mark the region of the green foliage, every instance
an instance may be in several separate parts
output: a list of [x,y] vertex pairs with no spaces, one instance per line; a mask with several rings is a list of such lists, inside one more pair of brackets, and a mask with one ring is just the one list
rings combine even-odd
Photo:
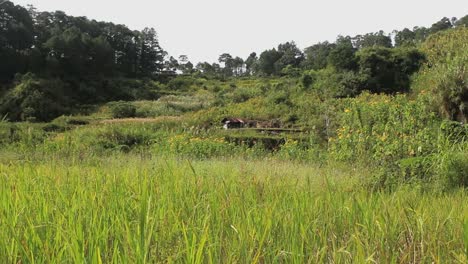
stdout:
[[45,80],[36,78],[34,75],[28,74],[20,78],[17,85],[1,98],[0,99],[0,115],[5,116],[14,121],[22,120],[27,121],[49,121],[60,115],[69,111],[68,107],[70,103],[70,99],[62,93],[64,84],[58,80]]
[[455,24],[458,27],[468,27],[468,15],[465,15],[465,16],[457,20]]
[[376,33],[367,33],[369,34],[355,36],[353,39],[353,43],[354,45],[357,49],[370,48],[380,47],[387,48],[391,48],[392,46],[392,39],[388,36],[385,35],[383,31],[380,31]]
[[370,48],[361,50],[357,54],[360,74],[366,76],[365,81],[364,88],[372,92],[384,93],[408,92],[410,85],[410,76],[418,70],[424,59],[424,55],[414,49],[406,49],[396,48],[392,49],[388,48]]
[[405,95],[389,96],[364,94],[354,99],[342,102],[344,108],[339,116],[340,127],[336,130],[336,134],[329,138],[329,158],[358,162],[364,160],[369,164],[374,164],[379,167],[373,178],[367,180],[375,188],[383,188],[394,189],[405,184],[415,184],[427,190],[450,190],[466,186],[466,168],[463,167],[466,162],[466,128],[458,123],[446,121],[441,122],[429,108],[430,97],[422,96],[412,100]]
[[304,53],[306,57],[304,63],[303,61],[302,65],[305,69],[312,70],[319,70],[325,68],[327,65],[327,59],[331,51],[335,46],[335,44],[330,43],[326,41],[325,42],[319,43],[306,48]]
[[339,71],[339,72],[332,68],[328,68],[317,71],[309,71],[305,73],[304,72],[303,83],[304,86],[304,79],[306,75],[314,81],[310,84],[312,88],[319,93],[322,99],[335,98],[340,98],[353,97],[357,95],[366,87],[367,75],[366,75],[352,71]]
[[468,28],[461,27],[452,30],[448,30],[431,36],[422,46],[422,50],[427,54],[428,61],[416,78],[415,90],[421,93],[429,92],[434,98],[433,106],[438,108],[441,115],[449,119],[467,123],[468,113],[468,71],[465,66],[468,65]]
[[441,178],[440,180],[443,187],[447,189],[461,188],[468,188],[468,153],[465,148],[463,152],[453,152],[446,155],[443,160],[441,164],[441,170],[439,174]]
[[43,127],[43,130],[46,132],[63,132],[65,131],[65,127],[61,126],[57,124],[51,123],[48,124]]
[[396,32],[395,37],[395,47],[414,47],[415,45],[415,39],[416,33],[411,30],[407,28],[404,29]]
[[124,151],[128,151],[133,148],[140,147],[149,146],[154,138],[148,130],[144,129],[120,128],[113,126],[108,129],[101,131],[97,134],[97,144],[104,149],[118,149]]
[[[166,95],[161,97],[157,100],[145,100],[125,102],[126,108],[131,108],[135,110],[134,114],[132,109],[128,117],[153,118],[163,116],[179,116],[185,113],[200,110],[209,107],[213,104],[214,99],[211,94],[205,91],[200,91],[192,96],[186,95]],[[116,106],[121,104],[121,102],[111,102],[102,106],[92,115],[96,118],[111,118],[115,117],[114,111]]]
[[[396,179],[392,179],[387,176],[385,180],[391,180],[393,185],[396,186],[403,184],[414,183],[426,182],[433,181],[435,167],[434,164],[435,160],[433,156],[423,156],[419,157],[414,157],[402,159],[398,162],[398,166],[400,169],[400,175],[389,175],[398,178]],[[389,181],[382,184],[388,187],[390,185]]]
[[26,72],[30,61],[29,56],[28,57],[30,48],[33,43],[33,21],[26,9],[9,1],[3,1],[2,0],[0,10],[0,82],[4,82],[12,79],[17,72],[23,73]]
[[336,46],[330,51],[328,58],[328,64],[334,67],[338,70],[352,70],[356,69],[356,59],[355,55],[356,49],[354,48],[350,37],[339,36],[336,42]]
[[389,96],[364,94],[354,100],[349,100],[348,104],[344,102],[339,122],[341,126],[337,131],[336,136],[329,139],[331,151],[338,158],[350,160],[368,159],[378,164],[390,164],[404,158],[425,156],[437,152],[437,143],[438,135],[436,128],[439,120],[427,108],[427,99],[421,98],[414,100],[408,99],[405,95]]
[[[204,137],[204,136],[176,134],[168,138],[168,153],[171,153],[185,157],[196,158],[232,157],[234,156],[247,154],[247,147],[239,146],[231,142],[227,141],[222,137]],[[156,150],[161,152],[161,145],[156,145]]]
[[258,70],[260,75],[267,76],[273,75],[278,73],[278,71],[275,67],[275,63],[281,58],[282,54],[275,49],[270,49],[272,50],[268,50],[261,53],[258,62]]
[[170,90],[179,91],[189,91],[192,86],[197,83],[197,80],[194,78],[190,76],[179,76],[169,81],[167,85]]
[[442,133],[446,139],[447,138],[453,142],[461,142],[467,139],[468,139],[468,125],[466,124],[461,124],[463,123],[447,120],[443,120],[443,121],[440,128]]
[[127,118],[136,117],[136,107],[131,104],[132,103],[120,101],[118,102],[110,103],[110,106],[113,118]]
[[316,79],[315,72],[311,71],[307,72],[304,72],[302,76],[301,77],[301,82],[304,88],[308,88],[314,83]]
[[233,103],[241,103],[246,101],[259,95],[259,91],[250,87],[238,87],[240,88],[236,88],[228,97],[229,99],[229,96]]
[[432,25],[430,29],[431,33],[438,33],[436,32],[443,31],[449,29],[453,27],[452,23],[449,18],[445,17],[444,16],[441,20],[433,24]]
[[41,128],[44,127],[40,124],[22,123],[13,123],[2,121],[4,122],[0,122],[0,149],[8,149],[10,148],[14,150],[18,153],[22,151],[29,151],[33,149],[38,145],[42,144],[47,137],[47,133]]

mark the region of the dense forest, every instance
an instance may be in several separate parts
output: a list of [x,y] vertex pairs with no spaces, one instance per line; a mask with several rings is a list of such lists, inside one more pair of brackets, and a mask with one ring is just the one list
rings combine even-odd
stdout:
[[382,31],[354,36],[339,36],[334,43],[324,42],[318,43],[301,50],[293,41],[280,44],[275,48],[258,53],[253,52],[245,59],[226,53],[219,55],[219,63],[201,62],[196,65],[190,62],[187,55],[180,55],[177,59],[167,54],[159,44],[156,29],[146,28],[140,31],[130,29],[123,25],[70,16],[61,11],[51,12],[40,12],[31,6],[25,8],[6,0],[0,7],[0,114],[10,120],[28,120],[47,121],[63,114],[73,113],[82,106],[118,100],[159,99],[161,89],[172,81],[167,90],[176,90],[187,81],[186,76],[224,81],[235,78],[288,77],[301,79],[304,86],[308,87],[318,80],[322,80],[328,84],[322,93],[335,98],[353,97],[365,90],[375,93],[388,93],[409,92],[411,75],[419,70],[427,57],[419,47],[430,35],[453,28],[462,28],[468,24],[468,16],[458,19],[443,18],[428,28],[422,27],[407,28],[387,34]]

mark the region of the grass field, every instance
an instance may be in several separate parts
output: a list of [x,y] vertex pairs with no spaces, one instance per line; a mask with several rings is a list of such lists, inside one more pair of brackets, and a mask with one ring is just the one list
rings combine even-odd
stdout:
[[468,195],[462,190],[442,194],[426,193],[413,187],[401,188],[395,192],[372,192],[360,187],[360,177],[369,177],[369,172],[364,169],[334,164],[320,165],[280,161],[272,159],[250,160],[230,158],[193,161],[140,154],[115,154],[100,157],[73,155],[66,157],[44,155],[39,157],[11,156],[0,160],[0,263],[153,263],[157,262],[180,263],[468,263]]

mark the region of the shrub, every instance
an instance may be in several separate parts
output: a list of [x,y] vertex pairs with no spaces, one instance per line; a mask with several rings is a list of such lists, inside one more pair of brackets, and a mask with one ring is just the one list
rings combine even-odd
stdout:
[[8,144],[19,141],[21,139],[20,136],[20,130],[15,124],[6,122],[1,122],[0,120],[0,146]]
[[245,146],[241,146],[229,141],[222,137],[211,137],[199,136],[184,134],[178,134],[170,137],[167,141],[168,144],[167,149],[163,149],[165,145],[155,145],[156,151],[169,151],[169,153],[195,158],[225,157],[238,156],[241,152],[244,156],[246,154],[246,150]]
[[136,115],[136,107],[130,103],[121,101],[114,103],[110,105],[113,118],[128,118],[135,117]]
[[67,124],[72,125],[85,125],[89,124],[89,121],[82,119],[76,118],[72,118],[67,121]]
[[323,69],[316,72],[314,82],[312,82],[312,87],[320,93],[323,98],[337,98],[352,97],[357,95],[361,92],[364,87],[364,84],[366,80],[366,75],[356,73],[352,71],[344,71],[338,72],[331,68],[326,68],[328,69]]
[[99,135],[100,140],[100,144],[105,148],[112,148],[125,146],[127,148],[144,145],[148,145],[150,142],[150,136],[144,133],[138,133],[141,131],[124,131],[117,129],[113,129],[115,130],[107,131]]
[[406,183],[417,180],[422,181],[431,181],[434,174],[434,158],[431,156],[423,156],[421,157],[416,157],[406,158],[401,160],[397,163],[400,169],[401,177],[400,183]]
[[415,81],[414,89],[420,93],[429,92],[434,99],[432,105],[439,110],[440,114],[449,119],[464,122],[468,122],[468,72],[467,68],[468,62],[468,44],[467,40],[468,36],[468,28],[460,27],[456,29],[444,31],[430,36],[422,46],[422,50],[427,54],[428,60],[426,64],[417,75]]
[[196,83],[196,79],[192,77],[188,76],[177,76],[177,77],[169,81],[167,85],[169,89],[177,91],[188,91],[190,87]]
[[259,94],[258,91],[255,90],[255,88],[240,87],[240,88],[235,89],[231,96],[234,103],[239,103],[244,102],[258,95]]
[[311,71],[304,73],[301,78],[301,82],[304,88],[309,88],[314,82],[316,78],[315,73],[314,71]]
[[443,189],[451,189],[460,187],[464,188],[468,188],[468,152],[453,152],[455,153],[449,153],[442,161],[441,168],[439,175]]
[[329,138],[330,150],[334,157],[346,160],[356,160],[364,158],[377,164],[389,164],[405,158],[425,156],[438,151],[436,142],[438,137],[437,129],[439,121],[427,108],[427,100],[423,97],[413,100],[404,95],[391,96],[364,94],[355,99],[342,100],[343,109],[338,116],[340,125],[336,132],[336,135]]
[[454,142],[461,142],[467,138],[468,134],[468,125],[466,124],[461,124],[463,123],[448,120],[444,120],[441,125],[440,128],[443,135],[451,141]]
[[50,123],[46,125],[43,128],[44,131],[47,132],[62,132],[66,130],[65,127],[64,127],[56,124]]
[[62,114],[69,112],[68,107],[71,103],[70,99],[64,95],[67,89],[66,84],[59,80],[44,80],[36,78],[33,74],[26,74],[20,79],[18,84],[14,88],[7,92],[4,97],[0,99],[0,116],[8,115],[8,118],[13,121],[49,121]]
[[87,125],[90,123],[90,119],[89,117],[79,116],[81,117],[67,116],[63,115],[61,116],[56,118],[51,122],[57,125],[64,126],[74,126]]

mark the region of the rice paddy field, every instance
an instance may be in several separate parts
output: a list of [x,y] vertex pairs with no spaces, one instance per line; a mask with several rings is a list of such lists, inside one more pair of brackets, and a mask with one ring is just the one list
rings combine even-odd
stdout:
[[369,177],[367,169],[332,163],[320,164],[276,160],[272,158],[259,159],[227,158],[196,160],[171,156],[154,156],[135,153],[117,153],[105,155],[21,155],[4,152],[0,161],[0,263],[468,263],[468,195],[463,189],[451,192],[438,194],[404,186],[393,192],[377,191],[372,192],[359,187],[362,177]]

